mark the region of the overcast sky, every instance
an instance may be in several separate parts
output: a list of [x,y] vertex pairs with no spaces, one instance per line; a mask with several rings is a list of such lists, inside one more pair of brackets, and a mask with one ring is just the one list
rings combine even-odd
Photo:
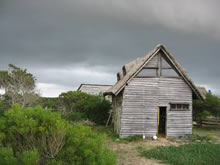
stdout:
[[37,85],[40,90],[42,96],[57,96],[62,92],[70,90],[74,90],[82,83],[89,83],[112,84],[116,83],[116,73],[121,70],[121,66],[138,57],[144,56],[158,44],[164,44],[186,70],[193,81],[197,84],[212,90],[214,94],[220,95],[220,55],[219,51],[220,45],[220,23],[219,19],[220,13],[219,8],[220,4],[220,0],[186,0],[182,1],[178,0],[121,0],[0,0],[0,69],[7,69],[9,63],[25,68],[37,78]]

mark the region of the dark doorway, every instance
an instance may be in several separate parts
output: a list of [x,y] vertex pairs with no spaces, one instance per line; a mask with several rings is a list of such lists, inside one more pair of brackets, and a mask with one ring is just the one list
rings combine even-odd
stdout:
[[166,134],[166,115],[167,117],[166,112],[166,107],[159,107],[158,118],[159,118],[158,125],[158,135],[161,136],[165,136]]

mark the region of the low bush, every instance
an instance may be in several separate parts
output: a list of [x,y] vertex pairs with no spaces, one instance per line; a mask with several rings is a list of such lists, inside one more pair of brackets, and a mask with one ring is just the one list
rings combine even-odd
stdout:
[[151,158],[161,160],[165,163],[176,165],[219,165],[220,163],[219,154],[220,156],[220,145],[218,144],[187,144],[179,146],[158,147],[154,149],[148,150],[146,150],[142,152],[142,156],[146,157],[147,158]]
[[129,136],[124,138],[120,138],[120,141],[124,141],[129,142],[139,141],[143,139],[143,137],[139,135],[134,135],[136,136]]
[[29,165],[37,165],[39,161],[39,154],[36,150],[34,151],[26,151],[21,154],[20,153],[17,157],[13,155],[15,154],[14,153],[12,149],[10,148],[6,148],[2,147],[1,149],[0,147],[0,164],[3,165],[12,165],[16,164]]
[[24,151],[19,157],[18,155],[18,160],[21,162],[18,164],[29,165],[38,165],[38,164],[40,157],[39,152],[36,150],[32,150],[34,151]]
[[[59,96],[59,102],[63,107],[65,110],[65,112],[61,114],[67,114],[73,112],[84,112],[84,106],[85,106],[82,101],[87,100],[90,95],[89,95],[86,93],[85,93],[78,91],[67,91],[69,92],[61,93]],[[77,107],[75,107],[75,105],[77,102]]]
[[17,163],[17,161],[15,157],[14,156],[13,150],[10,148],[0,148],[0,164],[5,165],[12,165]]
[[[108,119],[110,110],[111,110],[111,103],[107,100],[101,96],[95,96],[89,95],[91,96],[87,98],[89,99],[84,100],[79,104],[83,104],[84,106],[84,110],[85,114],[89,120],[90,120],[96,123],[96,124],[105,125]],[[77,102],[75,105],[76,109],[78,106]]]
[[22,153],[26,151],[31,151],[37,149],[41,157],[41,161],[46,161],[46,160],[54,158],[57,154],[62,148],[65,142],[65,137],[68,130],[68,122],[62,119],[60,114],[56,113],[52,113],[51,111],[47,111],[43,110],[40,106],[35,107],[23,108],[18,105],[14,105],[11,109],[5,112],[3,117],[0,119],[0,123],[4,124],[0,127],[2,134],[2,142],[3,146],[11,146],[15,154]]
[[10,102],[10,98],[8,96],[4,95],[2,95],[0,99],[0,116],[3,115],[4,111],[9,109],[11,107]]
[[96,124],[93,122],[87,119],[85,120],[81,120],[76,123],[81,124],[83,125],[86,126],[94,127]]
[[48,110],[43,110],[40,106],[35,107],[23,108],[18,105],[14,105],[10,110],[6,111],[0,119],[0,147],[2,147],[0,151],[0,164],[17,164],[12,162],[21,162],[26,165],[33,164],[67,165],[72,164],[101,164],[108,165],[115,164],[115,155],[106,149],[103,143],[104,137],[92,132],[90,127],[86,127],[79,124],[71,125],[67,121],[63,119],[59,113],[52,112]]
[[211,94],[207,94],[206,97],[206,99],[204,101],[200,100],[194,100],[193,103],[193,120],[197,121],[198,125],[201,126],[202,124],[202,120],[206,119],[209,116],[220,117],[220,98],[216,96]]
[[84,120],[86,120],[87,119],[85,114],[80,112],[72,112],[68,114],[65,116],[66,119],[70,121],[77,122]]
[[38,100],[37,104],[40,105],[45,109],[49,109],[55,112],[59,110],[59,105],[60,107],[59,103],[58,98],[54,97],[56,98],[52,98],[42,97]]
[[191,135],[193,136],[189,136],[188,140],[191,142],[196,143],[211,143],[215,141],[216,140],[208,136],[202,136],[195,134]]
[[[65,160],[66,165],[67,164],[71,164],[71,162],[75,162],[77,164],[101,165],[114,165],[115,163],[115,155],[107,150],[104,146],[103,147],[104,137],[97,134],[93,132],[92,131],[90,127],[86,127],[79,124],[78,124],[70,131],[69,131],[67,136],[66,143],[62,151],[58,154],[57,159],[58,160]],[[72,147],[74,146],[75,148]]]
[[60,102],[65,108],[66,113],[62,113],[65,117],[71,121],[73,121],[87,118],[88,119],[95,123],[100,125],[104,125],[108,119],[110,110],[111,110],[111,103],[102,96],[98,96],[90,95],[89,94],[78,91],[68,91],[70,92],[63,93],[59,96]]

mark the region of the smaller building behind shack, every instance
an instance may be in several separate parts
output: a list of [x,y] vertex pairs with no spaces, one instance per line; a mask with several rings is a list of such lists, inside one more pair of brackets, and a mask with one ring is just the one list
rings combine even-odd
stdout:
[[[84,92],[88,94],[95,95],[103,95],[103,93],[112,87],[112,85],[108,85],[94,84],[81,84],[77,90],[78,91]],[[106,99],[110,101],[112,100],[111,97],[112,96],[105,96]]]

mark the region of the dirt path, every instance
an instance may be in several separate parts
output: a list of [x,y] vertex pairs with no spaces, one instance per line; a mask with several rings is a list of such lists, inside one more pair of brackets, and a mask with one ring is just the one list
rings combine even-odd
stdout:
[[134,142],[124,143],[119,142],[115,142],[110,145],[110,149],[115,152],[117,153],[117,161],[118,165],[161,165],[164,163],[162,163],[158,160],[147,159],[143,157],[141,157],[139,151],[141,148],[148,149],[154,148],[158,146],[181,145],[180,144],[180,143],[173,142],[166,140],[168,139],[161,138],[159,139],[154,141],[152,140],[147,140]]
[[[162,137],[156,140],[147,139],[145,140],[140,140],[132,142],[125,141],[118,139],[117,138],[112,135],[114,135],[111,129],[107,129],[104,127],[96,127],[96,131],[100,133],[104,133],[108,136],[107,137],[105,141],[106,144],[109,149],[117,154],[117,164],[120,165],[160,165],[165,164],[158,160],[148,159],[141,156],[140,155],[140,151],[142,151],[148,149],[152,149],[159,146],[168,146],[173,145],[177,146],[188,143],[187,140],[182,139],[170,140],[163,138]],[[196,134],[200,136],[205,136],[210,137],[214,139],[216,139],[212,141],[217,144],[220,144],[220,128],[218,129],[198,128],[194,128],[193,131],[194,136]]]

